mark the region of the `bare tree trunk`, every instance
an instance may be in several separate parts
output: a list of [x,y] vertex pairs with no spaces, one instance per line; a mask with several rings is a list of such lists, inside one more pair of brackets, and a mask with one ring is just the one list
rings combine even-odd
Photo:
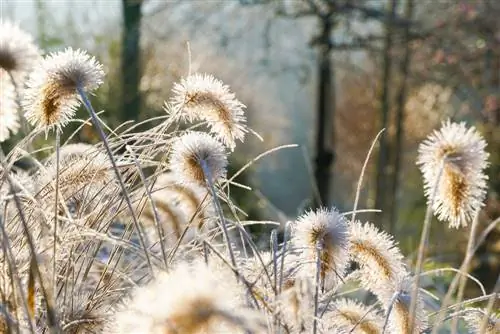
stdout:
[[[394,28],[394,22],[397,6],[397,0],[391,0],[390,9],[390,14],[386,24],[386,32],[384,44],[383,73],[383,83],[380,100],[381,100],[381,122],[380,127],[387,129],[388,125],[390,108],[390,94],[392,58],[391,53],[393,41]],[[385,199],[387,187],[387,175],[389,158],[388,141],[388,130],[380,137],[376,178],[375,208],[384,210],[380,216],[381,226],[385,225],[387,214],[387,202]]]
[[333,130],[328,137],[327,129],[334,129],[335,93],[335,88],[332,89],[332,84],[333,71],[330,58],[331,54],[330,33],[332,26],[329,15],[322,19],[322,31],[319,42],[318,79],[318,98],[317,123],[315,174],[316,184],[319,194],[321,203],[316,203],[317,208],[322,204],[327,205],[331,183],[331,175],[330,171],[334,158],[333,154],[328,146],[334,145]]
[[122,110],[122,121],[133,120],[138,120],[139,116],[141,102],[139,89],[139,85],[141,76],[140,65],[140,34],[141,10],[142,0],[122,0],[124,25],[122,39],[121,67],[122,77],[122,99],[123,103]]
[[[409,24],[404,27],[403,40],[405,47],[404,54],[400,69],[402,80],[400,88],[397,96],[396,125],[396,131],[394,151],[394,157],[393,164],[394,164],[391,188],[388,203],[391,203],[389,222],[390,222],[390,227],[389,231],[391,234],[395,234],[397,217],[398,215],[398,198],[397,194],[399,186],[401,163],[402,148],[404,139],[404,127],[405,109],[407,93],[407,80],[409,72],[409,67],[411,58],[410,35],[410,26]],[[411,22],[413,15],[414,4],[413,0],[407,0],[405,11],[405,19]]]

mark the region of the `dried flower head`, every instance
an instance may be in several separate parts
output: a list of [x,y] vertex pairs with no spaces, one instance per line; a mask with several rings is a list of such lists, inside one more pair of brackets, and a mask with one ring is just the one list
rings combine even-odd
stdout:
[[[425,192],[428,202],[432,203],[432,207],[438,218],[443,221],[448,220],[450,227],[458,228],[467,225],[477,211],[482,207],[487,188],[487,175],[484,174],[484,170],[488,165],[487,161],[489,154],[485,152],[486,143],[474,127],[467,128],[465,123],[451,123],[448,119],[439,131],[434,131],[419,147],[419,154],[417,162],[423,175]],[[432,199],[434,188],[437,183],[436,197]]]
[[16,25],[8,21],[0,21],[0,68],[11,74],[16,83],[14,84],[20,85],[25,75],[29,72],[40,57],[40,52],[36,45],[34,44],[32,36],[23,31]]
[[18,131],[20,126],[19,121],[16,99],[16,95],[14,86],[8,77],[6,72],[0,69],[0,142],[7,140],[11,135],[15,135]]
[[383,320],[376,309],[371,310],[364,305],[354,300],[348,299],[339,299],[334,302],[331,308],[332,310],[324,315],[323,321],[328,325],[328,332],[332,331],[359,334],[377,334],[382,333],[383,324]]
[[219,277],[218,273],[211,271],[203,263],[197,263],[193,265],[183,263],[171,272],[158,275],[152,283],[136,290],[131,300],[124,305],[123,309],[116,313],[109,329],[108,333],[149,333],[153,334],[194,333],[241,333],[246,326],[247,313],[238,299],[239,288],[234,284],[235,280],[227,277]]
[[227,158],[224,148],[220,143],[208,134],[200,132],[189,132],[177,138],[173,144],[169,162],[172,173],[177,177],[180,182],[187,183],[193,183],[205,185],[207,180],[213,183],[226,176]]
[[395,284],[398,277],[407,272],[403,262],[403,257],[392,236],[384,232],[379,230],[373,225],[369,223],[362,223],[357,221],[349,225],[349,237],[350,241],[349,254],[351,258],[359,264],[360,268],[359,272],[362,285],[367,289],[375,293],[382,287]]
[[47,127],[62,127],[70,121],[80,103],[78,88],[90,94],[101,85],[104,75],[103,66],[93,57],[89,55],[84,51],[68,48],[63,51],[51,54],[44,58],[30,75],[22,103],[26,112],[25,116],[31,124],[40,128]]
[[[390,311],[388,318],[388,323],[389,333],[404,333],[415,334],[422,333],[428,326],[426,313],[424,309],[424,302],[420,293],[417,294],[417,298],[414,319],[410,313],[411,301],[411,295],[414,288],[415,287],[413,278],[407,274],[402,274],[397,280],[394,285],[385,287],[387,288],[384,294],[377,295],[385,309],[386,314]],[[413,331],[410,329],[413,319]]]
[[224,145],[233,150],[236,144],[236,140],[243,141],[247,131],[244,111],[245,105],[238,101],[227,85],[210,75],[197,73],[181,79],[181,83],[176,83],[173,88],[174,97],[171,101],[171,105],[174,111],[174,116],[191,121],[200,119],[206,121],[215,137],[219,139]]
[[[469,330],[474,334],[479,334],[480,332],[484,317],[486,316],[485,310],[477,308],[465,308],[463,317]],[[485,334],[493,334],[500,333],[500,319],[499,315],[491,314],[488,318],[484,333]]]
[[345,272],[348,260],[348,240],[347,221],[339,212],[334,209],[329,209],[323,208],[316,211],[311,211],[303,215],[295,222],[293,240],[294,244],[298,249],[302,250],[307,262],[306,268],[307,272],[314,274],[316,271],[317,253],[319,250],[320,272],[320,277],[321,285],[324,289],[326,283],[330,287],[335,286],[344,274]]

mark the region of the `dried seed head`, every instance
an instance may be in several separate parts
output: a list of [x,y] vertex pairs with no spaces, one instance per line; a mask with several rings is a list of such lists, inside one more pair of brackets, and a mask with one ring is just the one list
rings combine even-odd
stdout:
[[203,120],[207,122],[210,128],[211,133],[225,145],[233,151],[237,140],[243,141],[247,131],[244,111],[245,105],[238,101],[227,85],[225,85],[219,80],[210,75],[197,73],[181,79],[181,83],[176,83],[173,88],[174,97],[171,101],[171,106],[174,111],[174,117],[185,119],[191,122],[195,120]]
[[123,309],[115,314],[109,333],[200,333],[219,333],[222,325],[227,332],[236,333],[241,333],[241,322],[245,317],[245,311],[240,308],[241,305],[237,297],[240,293],[233,280],[226,277],[219,277],[218,273],[210,271],[203,263],[197,263],[193,265],[183,263],[171,272],[158,275],[155,280],[146,286],[136,290],[131,300],[125,304]]
[[320,279],[324,288],[326,283],[329,288],[336,285],[345,272],[348,260],[348,240],[347,221],[339,212],[334,209],[329,209],[323,208],[316,211],[311,211],[302,216],[295,222],[293,240],[294,244],[298,249],[302,250],[307,262],[306,271],[313,275],[316,271],[317,249],[319,249],[320,273]]
[[[329,325],[328,332],[332,331],[359,334],[377,334],[382,333],[383,324],[383,320],[376,309],[372,310],[360,303],[350,299],[339,299],[334,302],[330,312],[325,313],[324,322]],[[354,331],[351,330],[355,327]]]
[[[428,202],[432,203],[432,207],[438,218],[443,221],[449,221],[449,226],[454,228],[465,227],[475,214],[483,205],[487,187],[486,181],[488,177],[484,174],[484,170],[488,165],[487,161],[489,154],[485,152],[486,143],[474,127],[467,128],[464,123],[451,123],[448,119],[439,131],[434,131],[419,147],[419,154],[417,162],[423,175],[425,192]],[[436,197],[432,199],[433,191],[437,181]],[[438,179],[440,172],[442,176]]]
[[23,31],[16,25],[8,21],[0,21],[0,68],[10,73],[16,82],[17,85],[21,85],[25,75],[31,70],[40,57],[40,52],[33,42],[33,37]]
[[207,180],[214,183],[220,179],[226,177],[227,157],[223,146],[216,140],[208,134],[199,132],[190,132],[177,138],[172,147],[170,159],[170,167],[172,172],[178,179],[181,183],[195,183],[201,185],[205,185]]
[[403,257],[392,236],[384,232],[379,230],[373,225],[369,223],[362,223],[357,221],[349,225],[349,235],[350,243],[349,254],[353,261],[356,261],[360,266],[359,274],[363,287],[375,293],[381,288],[387,285],[394,285],[399,276],[407,272],[403,262]]
[[81,89],[90,94],[101,85],[104,75],[103,67],[95,58],[89,55],[85,51],[68,48],[63,51],[51,54],[43,59],[30,75],[22,103],[26,112],[25,116],[31,124],[40,128],[47,127],[62,127],[70,121],[80,103],[77,89]]
[[18,111],[18,107],[16,101],[16,95],[14,86],[11,81],[6,72],[0,69],[0,142],[7,140],[11,135],[15,135],[18,131],[20,126],[19,122]]

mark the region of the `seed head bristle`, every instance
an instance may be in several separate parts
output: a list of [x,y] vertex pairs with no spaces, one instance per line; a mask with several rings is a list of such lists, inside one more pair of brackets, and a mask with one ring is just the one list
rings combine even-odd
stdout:
[[27,82],[27,88],[24,93],[24,97],[22,102],[26,117],[31,124],[39,128],[63,127],[69,122],[80,104],[80,99],[77,90],[79,88],[90,94],[102,84],[104,75],[103,66],[93,57],[89,55],[84,51],[67,48],[66,50],[48,55],[35,68],[31,73]]
[[[465,320],[466,324],[470,331],[474,334],[479,334],[482,326],[483,320],[486,314],[485,310],[477,308],[465,308],[463,318]],[[498,314],[491,314],[487,320],[487,324],[485,329],[484,334],[495,334],[500,333],[500,318]]]
[[[465,227],[475,214],[483,205],[487,187],[486,180],[488,179],[483,170],[489,165],[487,160],[489,155],[485,150],[486,143],[474,127],[467,128],[465,123],[452,123],[448,119],[439,131],[434,131],[419,147],[419,153],[417,162],[423,175],[425,192],[428,202],[432,203],[432,207],[439,220],[448,221],[451,228]],[[436,197],[432,200],[433,188],[437,181]],[[437,179],[442,169],[442,173],[439,181]]]
[[191,122],[198,119],[206,121],[212,134],[218,139],[227,147],[233,151],[237,140],[243,141],[246,132],[248,131],[246,127],[246,119],[244,112],[245,105],[236,99],[235,94],[231,92],[228,86],[224,84],[219,80],[210,75],[197,73],[181,79],[181,83],[176,83],[173,88],[174,96],[170,102],[171,107],[170,110],[174,109],[174,115],[182,119],[185,119]]

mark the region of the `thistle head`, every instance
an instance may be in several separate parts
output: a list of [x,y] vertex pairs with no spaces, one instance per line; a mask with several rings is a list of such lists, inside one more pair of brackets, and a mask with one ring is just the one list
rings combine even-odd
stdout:
[[25,110],[25,116],[31,124],[39,128],[48,127],[46,128],[56,127],[61,128],[69,122],[80,104],[79,90],[90,94],[102,84],[104,75],[103,66],[93,57],[89,55],[84,51],[67,48],[66,50],[50,54],[43,59],[29,76],[22,103]]
[[439,131],[434,131],[419,147],[419,154],[417,162],[423,175],[425,192],[427,198],[439,220],[448,221],[450,227],[456,228],[466,226],[476,213],[483,205],[483,201],[486,195],[487,185],[484,170],[488,165],[488,158],[489,154],[485,151],[486,143],[474,127],[467,128],[465,123],[451,123],[448,119]]

